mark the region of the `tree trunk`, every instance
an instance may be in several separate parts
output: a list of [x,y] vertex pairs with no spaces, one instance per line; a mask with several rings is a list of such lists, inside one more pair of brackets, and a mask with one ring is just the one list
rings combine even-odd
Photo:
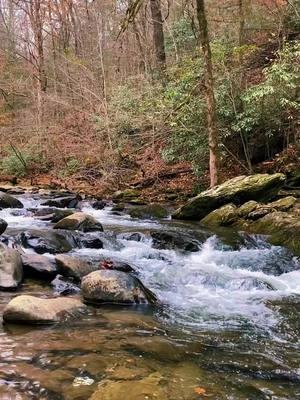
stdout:
[[240,0],[238,1],[239,17],[239,46],[241,46],[244,44],[245,34],[244,29],[245,31],[245,23],[244,4],[244,0]]
[[159,71],[162,72],[166,69],[166,57],[164,40],[163,21],[161,9],[161,0],[150,0],[151,14],[153,25],[153,38],[155,50],[156,66]]
[[197,4],[197,16],[199,24],[200,32],[199,38],[203,53],[204,61],[205,83],[205,90],[207,110],[207,127],[208,131],[209,153],[210,184],[213,188],[218,182],[218,133],[216,111],[216,105],[214,93],[214,85],[212,65],[211,52],[208,33],[208,29],[205,9],[204,0],[196,0]]

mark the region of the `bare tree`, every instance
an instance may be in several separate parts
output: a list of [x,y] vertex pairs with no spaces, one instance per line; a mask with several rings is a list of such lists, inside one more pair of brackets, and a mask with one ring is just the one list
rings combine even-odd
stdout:
[[166,56],[164,39],[163,20],[161,6],[161,0],[150,0],[151,15],[152,19],[153,27],[153,40],[155,51],[156,66],[160,71],[164,71],[166,68]]
[[199,38],[203,53],[204,60],[205,82],[205,90],[207,110],[207,126],[208,130],[209,152],[210,183],[213,188],[218,182],[218,133],[216,111],[216,105],[214,93],[214,85],[212,61],[210,44],[208,31],[208,27],[205,8],[204,0],[196,0],[197,4],[197,15],[200,31]]

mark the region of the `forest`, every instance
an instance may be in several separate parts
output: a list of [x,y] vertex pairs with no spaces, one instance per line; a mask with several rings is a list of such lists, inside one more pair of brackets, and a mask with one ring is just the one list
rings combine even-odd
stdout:
[[190,1],[130,0],[111,1],[107,0],[2,0],[0,5],[1,65],[0,90],[0,149],[1,155],[0,172],[3,179],[23,179],[106,195],[140,183],[150,197],[159,198],[165,190],[183,196],[235,176],[260,171],[274,172],[283,169],[286,173],[299,168],[299,54],[300,4],[298,0],[233,0],[197,2]]
[[300,400],[300,0],[0,0],[0,400]]

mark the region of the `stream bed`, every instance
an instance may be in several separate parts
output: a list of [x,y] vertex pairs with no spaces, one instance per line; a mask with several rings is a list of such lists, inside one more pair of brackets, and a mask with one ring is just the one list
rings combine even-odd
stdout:
[[[265,238],[237,232],[227,229],[211,232],[197,224],[174,222],[168,219],[158,221],[134,219],[125,214],[115,215],[108,206],[102,210],[94,210],[88,201],[81,203],[81,210],[92,215],[103,224],[107,238],[103,249],[76,248],[71,251],[72,255],[93,260],[100,256],[121,259],[136,268],[142,283],[157,295],[161,305],[156,307],[147,305],[90,307],[87,314],[63,324],[48,326],[31,326],[8,324],[0,324],[0,399],[100,400],[194,400],[198,399],[259,400],[300,400],[300,261],[284,248],[270,245]],[[44,230],[52,229],[51,223],[38,219],[28,209],[41,208],[42,197],[27,194],[18,196],[25,206],[22,210],[8,209],[0,210],[0,217],[8,222],[7,234],[12,236],[32,228]],[[45,282],[26,279],[17,292],[0,292],[0,311],[1,315],[6,304],[18,294],[29,294],[41,297],[54,297],[53,289]],[[156,246],[153,239],[153,232],[171,232],[183,242],[188,238],[199,246],[197,251],[184,251],[178,246]],[[34,250],[22,249],[27,253]]]

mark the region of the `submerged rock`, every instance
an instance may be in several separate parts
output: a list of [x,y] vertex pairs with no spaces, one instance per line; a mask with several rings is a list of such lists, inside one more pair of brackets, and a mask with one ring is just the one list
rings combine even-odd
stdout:
[[143,219],[152,218],[157,219],[166,218],[169,214],[167,209],[161,205],[159,204],[153,203],[151,204],[142,206],[138,206],[132,207],[128,209],[128,214],[133,218],[139,218]]
[[6,221],[0,218],[0,235],[4,233],[8,225]]
[[78,204],[81,199],[81,197],[77,195],[72,195],[74,196],[68,196],[55,198],[49,199],[41,203],[42,206],[56,207],[59,208],[75,208]]
[[65,278],[61,275],[57,275],[54,280],[51,281],[51,285],[54,289],[54,293],[60,295],[64,296],[72,294],[76,294],[80,292],[80,287],[75,284],[76,283],[71,282]]
[[57,272],[57,268],[54,260],[44,256],[35,254],[22,254],[21,256],[23,265],[24,275],[30,277],[38,279],[46,280],[47,281],[52,280],[56,276]]
[[153,247],[157,249],[172,249],[170,250],[176,249],[185,251],[196,252],[200,250],[201,244],[196,240],[181,232],[165,231],[157,231],[149,233],[153,240]]
[[240,205],[250,200],[255,200],[264,202],[273,198],[284,184],[285,180],[285,175],[277,173],[272,175],[264,174],[259,174],[248,176],[240,176],[232,179],[216,187],[201,193],[197,196],[191,199],[183,206],[177,210],[175,212],[172,217],[178,219],[199,220],[203,218],[212,211],[228,203],[233,203],[236,205]]
[[21,282],[23,278],[23,270],[21,257],[17,250],[9,248],[4,244],[0,242],[0,289],[8,290],[17,288]]
[[90,398],[90,400],[142,400],[146,399],[153,400],[155,399],[160,400],[165,400],[169,398],[168,393],[168,389],[166,386],[166,379],[158,372],[154,372],[148,376],[141,379],[112,380],[105,380],[100,384],[98,389]]
[[23,232],[18,236],[18,239],[25,248],[31,248],[39,254],[49,253],[52,254],[70,252],[72,248],[77,247],[76,239],[69,231],[64,231],[42,230],[35,229]]
[[82,212],[78,212],[64,218],[57,223],[55,224],[54,229],[55,229],[78,230],[84,232],[103,231],[103,228],[101,223],[99,222],[93,217],[89,215]]
[[43,299],[27,295],[22,295],[16,297],[10,301],[4,310],[3,319],[6,322],[12,322],[34,324],[44,324],[60,322],[64,321],[72,317],[78,316],[86,307],[80,300],[73,298],[67,298]]
[[150,303],[153,304],[157,301],[156,296],[148,289],[135,277],[124,272],[118,271],[102,270],[93,272],[86,276],[82,279],[81,290],[84,300],[88,303],[107,303],[130,304]]
[[22,208],[24,207],[22,203],[17,199],[8,193],[0,192],[0,208]]

